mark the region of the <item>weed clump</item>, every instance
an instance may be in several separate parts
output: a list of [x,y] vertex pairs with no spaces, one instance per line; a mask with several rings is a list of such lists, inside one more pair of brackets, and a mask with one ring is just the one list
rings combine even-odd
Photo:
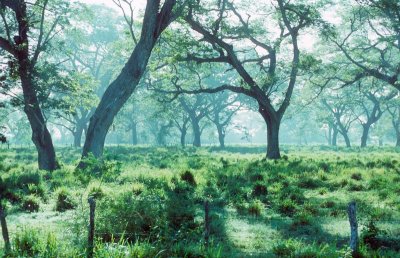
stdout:
[[195,178],[192,172],[188,171],[185,171],[185,172],[181,174],[180,179],[181,177],[181,180],[186,182],[190,185],[194,187],[198,186],[197,185]]
[[29,212],[37,212],[39,211],[40,203],[39,199],[36,196],[32,195],[28,195],[30,196],[25,197],[22,202],[21,206],[22,210]]
[[55,209],[56,211],[63,212],[67,210],[74,209],[76,205],[72,197],[70,192],[64,188],[60,188],[57,192],[57,197]]

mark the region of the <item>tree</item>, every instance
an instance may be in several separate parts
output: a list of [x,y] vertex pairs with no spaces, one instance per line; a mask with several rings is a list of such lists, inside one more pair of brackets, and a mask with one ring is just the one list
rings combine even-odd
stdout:
[[[346,93],[340,92],[340,94],[334,95],[331,93],[329,98],[323,98],[322,103],[325,107],[332,115],[334,119],[334,122],[337,126],[338,131],[343,137],[345,141],[346,147],[351,147],[351,144],[349,136],[349,130],[353,122],[357,121],[358,115],[354,116],[353,107],[354,103],[350,100],[345,98],[345,96],[349,96],[347,91]],[[332,140],[336,145],[336,137]]]
[[218,137],[219,143],[221,148],[225,148],[225,139],[227,128],[230,124],[233,117],[236,113],[242,106],[239,100],[238,95],[234,96],[227,91],[223,91],[218,93],[209,95],[209,103],[211,104],[210,111],[207,115],[207,117],[216,127],[218,133]]
[[169,25],[173,21],[177,18],[182,8],[183,4],[176,6],[176,0],[165,0],[162,5],[160,0],[147,1],[142,27],[141,35],[131,55],[121,72],[113,82],[108,87],[105,92],[90,121],[83,150],[82,157],[86,157],[90,152],[96,157],[102,156],[105,140],[108,131],[113,122],[114,118],[122,107],[132,94],[140,81],[145,70],[152,51],[161,34]]
[[56,156],[51,136],[48,129],[39,98],[40,92],[40,86],[37,82],[38,77],[37,68],[43,51],[50,47],[50,43],[57,33],[61,26],[65,21],[65,15],[68,5],[60,1],[37,1],[28,8],[26,0],[0,0],[0,13],[2,24],[0,31],[0,48],[7,52],[8,56],[10,69],[15,75],[19,79],[22,90],[24,111],[29,121],[32,132],[32,140],[36,147],[38,155],[38,161],[39,169],[49,170],[53,170],[57,168]]
[[350,6],[350,11],[344,19],[344,24],[335,31],[326,34],[331,41],[349,62],[352,67],[346,66],[352,70],[353,76],[346,76],[340,79],[346,84],[351,84],[361,78],[372,77],[380,80],[400,90],[400,83],[399,79],[400,71],[400,4],[399,0],[355,0],[358,4],[354,6]]
[[[316,9],[299,1],[295,4],[288,1],[281,0],[273,1],[277,6],[272,6],[265,2],[259,2],[258,10],[250,10],[255,14],[259,9],[263,9],[263,15],[245,16],[245,12],[227,0],[211,1],[209,6],[190,5],[189,12],[184,18],[186,22],[195,33],[195,37],[190,44],[185,43],[185,39],[179,39],[185,44],[191,46],[186,56],[179,58],[181,61],[194,62],[198,64],[223,64],[227,69],[236,71],[238,78],[214,88],[190,90],[180,88],[169,93],[213,93],[228,90],[251,97],[258,104],[258,111],[262,116],[267,126],[267,158],[274,159],[280,158],[279,141],[279,131],[282,118],[289,105],[299,72],[307,62],[302,62],[300,58],[299,36],[302,31],[313,24],[319,18]],[[272,16],[265,15],[265,10],[272,10],[276,12]],[[290,62],[286,57],[289,51],[292,55]],[[262,28],[260,24],[270,25]],[[273,33],[279,27],[279,33]],[[212,17],[215,19],[208,19],[204,17]],[[276,23],[272,25],[274,18]],[[315,60],[308,58],[311,62]]]
[[392,125],[396,135],[396,147],[400,147],[400,105],[399,96],[396,96],[398,97],[391,100],[391,101],[387,103],[387,110],[391,117],[391,119]]

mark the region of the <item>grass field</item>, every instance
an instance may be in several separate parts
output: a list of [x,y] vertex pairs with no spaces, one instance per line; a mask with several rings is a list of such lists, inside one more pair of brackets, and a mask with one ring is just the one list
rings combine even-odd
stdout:
[[[108,147],[104,160],[99,162],[89,158],[86,170],[75,170],[79,157],[79,150],[68,148],[59,148],[60,169],[51,173],[37,170],[36,155],[32,149],[0,150],[1,192],[8,214],[7,219],[13,250],[10,257],[85,257],[89,212],[88,195],[97,199],[95,257],[352,257],[348,247],[350,231],[346,208],[349,201],[356,200],[360,239],[359,257],[400,257],[400,150],[389,148],[345,149],[331,149],[327,147],[284,147],[282,160],[276,161],[264,160],[264,148],[258,147],[230,146],[223,150],[216,148],[185,148],[125,147]],[[204,201],[209,201],[210,213],[209,245],[205,246],[204,233]]]

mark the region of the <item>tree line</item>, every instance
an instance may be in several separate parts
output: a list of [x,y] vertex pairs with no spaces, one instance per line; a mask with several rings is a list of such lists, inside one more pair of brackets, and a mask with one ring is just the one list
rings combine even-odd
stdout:
[[[4,131],[11,131],[13,126],[19,130],[31,131],[31,139],[37,150],[39,169],[57,170],[56,152],[48,125],[68,130],[73,137],[75,146],[80,146],[83,138],[82,161],[89,155],[102,156],[107,135],[122,124],[131,134],[131,144],[138,144],[138,125],[145,122],[147,130],[159,145],[166,144],[166,138],[173,128],[179,132],[180,144],[185,145],[188,132],[192,134],[194,146],[201,146],[201,135],[206,128],[214,125],[220,146],[224,148],[227,129],[234,127],[248,135],[246,124],[232,124],[234,116],[250,110],[258,113],[264,122],[267,141],[266,158],[280,159],[280,136],[296,128],[299,140],[314,128],[324,126],[327,143],[337,146],[338,136],[342,136],[347,147],[352,146],[349,134],[356,123],[360,125],[360,147],[366,147],[372,127],[383,136],[390,129],[400,146],[400,106],[399,102],[400,46],[400,3],[395,0],[305,1],[276,0],[272,1],[186,0],[147,1],[143,10],[136,11],[134,0],[113,0],[118,12],[101,5],[88,5],[61,0],[0,0],[0,74],[2,121]],[[29,128],[24,128],[14,120],[14,124],[6,121],[18,111],[28,118]],[[0,137],[2,142],[7,141],[3,131]]]

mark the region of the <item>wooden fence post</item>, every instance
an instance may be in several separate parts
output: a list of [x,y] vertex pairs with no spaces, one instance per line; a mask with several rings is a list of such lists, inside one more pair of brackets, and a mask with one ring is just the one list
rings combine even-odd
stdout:
[[356,203],[357,202],[353,201],[349,203],[348,208],[347,210],[350,224],[351,235],[350,238],[350,247],[353,253],[353,255],[357,253],[358,251],[358,226],[356,214]]
[[95,221],[95,214],[96,202],[94,198],[89,196],[88,201],[90,209],[89,228],[88,239],[87,254],[87,258],[92,258],[94,253],[94,241]]
[[205,246],[208,246],[209,242],[210,229],[210,225],[209,208],[209,202],[207,199],[204,203],[205,216],[204,219],[204,229],[205,233],[204,234]]
[[2,231],[2,233],[5,245],[5,252],[6,254],[10,252],[11,251],[11,247],[10,242],[8,229],[6,221],[6,215],[2,204],[0,202],[0,219]]

